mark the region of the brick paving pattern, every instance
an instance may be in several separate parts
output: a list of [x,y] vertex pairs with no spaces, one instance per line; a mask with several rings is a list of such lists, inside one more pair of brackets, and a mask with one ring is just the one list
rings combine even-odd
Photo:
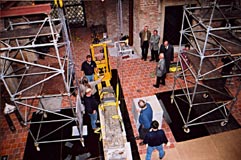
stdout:
[[[169,91],[173,89],[174,74],[170,73],[167,75],[166,84],[165,86],[161,86],[157,89],[152,86],[155,82],[154,70],[156,64],[155,62],[143,61],[139,58],[140,59],[125,60],[121,60],[115,57],[110,57],[110,61],[112,69],[118,69],[118,72],[124,95],[125,100],[134,132],[134,136],[138,135],[137,129],[134,125],[133,119],[134,121],[133,115],[131,110],[133,98],[154,95],[155,93]],[[0,116],[0,156],[8,155],[10,160],[21,160],[23,157],[26,142],[28,133],[27,127],[25,128],[21,127],[16,118],[15,115],[10,115],[13,120],[16,129],[16,133],[12,133],[9,129],[1,111]],[[89,54],[89,46],[91,43],[91,39],[89,29],[81,28],[73,28],[72,31],[72,35],[71,39],[73,43],[73,50],[76,67],[77,78],[79,78],[82,76],[80,72],[81,63],[85,60],[86,55]],[[241,126],[241,94],[239,96],[233,110],[232,114]],[[174,137],[167,123],[164,120],[162,127],[165,131],[170,142],[171,142],[171,146],[166,148],[171,148],[175,147],[176,142]],[[234,95],[237,88],[240,83],[235,83],[237,81],[234,77],[233,81],[234,83],[229,85],[230,90]],[[138,146],[140,154],[145,154],[146,150],[146,146]],[[138,145],[140,141],[138,139],[137,143]]]

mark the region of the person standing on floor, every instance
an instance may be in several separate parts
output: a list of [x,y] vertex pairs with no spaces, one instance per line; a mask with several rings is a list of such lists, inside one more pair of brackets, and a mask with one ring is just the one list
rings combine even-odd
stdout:
[[164,58],[165,60],[167,73],[169,73],[170,63],[170,62],[174,60],[174,49],[172,45],[170,45],[168,41],[163,41],[165,42],[161,45],[160,49],[160,53],[164,53]]
[[159,88],[160,82],[161,81],[162,81],[161,84],[165,85],[166,71],[166,66],[165,62],[164,55],[163,53],[160,53],[159,58],[159,62],[157,63],[156,70],[156,84],[152,86],[156,87],[154,88]]
[[155,30],[154,29],[153,34],[150,39],[151,56],[151,60],[149,61],[154,61],[154,59],[157,63],[159,61],[158,50],[159,52],[159,47],[160,35],[159,37],[158,32],[159,31]]
[[91,122],[91,126],[94,131],[96,131],[98,128],[96,124],[98,115],[97,116],[98,106],[99,104],[98,103],[94,96],[93,97],[91,90],[92,92],[91,88],[87,88],[86,91],[84,98],[84,103],[86,112],[90,117]]
[[165,155],[165,151],[163,149],[163,144],[164,144],[168,145],[168,141],[164,131],[162,129],[158,130],[159,124],[158,122],[154,120],[151,124],[151,128],[149,132],[146,135],[143,142],[144,144],[148,144],[146,156],[146,160],[151,160],[152,153],[155,149],[158,150],[159,154],[159,158],[162,159],[163,159],[164,155]]
[[143,30],[139,33],[140,41],[141,48],[142,52],[142,58],[145,62],[147,59],[148,51],[149,47],[149,43],[151,35],[151,33],[148,29],[148,26],[145,26]]
[[[139,134],[140,135],[136,137],[137,140],[141,139],[143,140],[148,132],[151,126],[151,124],[153,116],[153,112],[151,107],[149,103],[147,103],[143,100],[142,99],[138,101],[138,105],[141,110],[140,112],[139,119],[139,123],[140,125],[138,130]],[[138,145],[144,145],[144,143],[142,142]]]
[[86,58],[86,62],[85,60],[82,64],[81,70],[86,77],[87,77],[89,82],[93,81],[94,79],[94,73],[97,72],[97,66],[95,62],[93,61],[92,60],[91,55],[87,55]]

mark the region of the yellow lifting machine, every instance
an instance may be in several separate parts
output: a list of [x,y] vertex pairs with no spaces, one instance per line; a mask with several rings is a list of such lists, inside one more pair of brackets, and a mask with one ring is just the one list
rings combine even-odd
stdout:
[[95,74],[95,81],[100,76],[104,76],[101,83],[98,85],[98,89],[100,97],[101,102],[98,109],[100,117],[100,121],[101,125],[100,130],[101,138],[103,142],[103,148],[105,160],[112,160],[110,159],[120,160],[124,159],[128,160],[132,160],[131,150],[130,146],[130,142],[127,142],[126,134],[119,105],[119,85],[117,84],[116,90],[116,94],[110,82],[112,75],[109,60],[108,52],[106,43],[100,43],[98,44],[91,44],[90,49],[92,58],[96,63],[98,70]]

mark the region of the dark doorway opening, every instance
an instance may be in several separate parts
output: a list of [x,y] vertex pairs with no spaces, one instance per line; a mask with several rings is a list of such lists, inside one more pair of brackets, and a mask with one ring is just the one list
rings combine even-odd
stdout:
[[[168,40],[170,44],[175,45],[179,45],[180,36],[180,32],[182,25],[183,10],[183,6],[181,5],[179,6],[169,6],[165,7],[165,15],[164,30],[163,41]],[[182,40],[182,44],[186,44],[188,42],[186,38],[183,37]],[[185,20],[184,24],[184,28],[187,28],[188,26],[188,24]]]

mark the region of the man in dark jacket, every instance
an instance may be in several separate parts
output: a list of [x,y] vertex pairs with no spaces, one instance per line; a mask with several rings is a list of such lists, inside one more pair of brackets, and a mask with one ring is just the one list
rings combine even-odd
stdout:
[[147,59],[148,51],[149,47],[150,37],[151,37],[151,33],[148,29],[148,26],[145,26],[143,30],[139,33],[140,41],[141,48],[142,52],[142,58],[145,62]]
[[93,96],[90,88],[87,88],[86,91],[86,93],[84,97],[84,101],[85,109],[89,116],[90,116],[92,129],[94,130],[94,131],[98,129],[97,124],[96,126],[97,118],[98,103],[97,101],[94,96]]
[[159,154],[159,158],[162,159],[164,157],[165,153],[162,145],[163,143],[167,144],[168,142],[168,141],[164,132],[161,128],[159,131],[158,126],[159,128],[159,123],[157,121],[153,121],[151,124],[151,128],[150,130],[145,137],[143,142],[144,144],[148,144],[146,156],[146,160],[151,160],[151,156],[153,151],[156,149],[158,150]]
[[164,57],[166,64],[166,68],[168,74],[169,72],[170,62],[174,60],[174,49],[172,45],[170,45],[168,41],[163,41],[165,42],[161,45],[160,49],[160,53],[164,53]]
[[88,79],[89,82],[94,81],[94,73],[98,71],[97,66],[95,62],[95,61],[92,60],[91,55],[87,55],[86,57],[86,61],[83,62],[81,68],[82,73],[83,71],[83,75],[85,75]]
[[[138,101],[138,104],[141,110],[140,112],[139,119],[139,123],[140,125],[138,129],[139,135],[140,136],[136,137],[137,141],[139,139],[144,139],[149,130],[150,129],[153,116],[153,112],[151,107],[149,103],[147,103],[143,100],[142,99]],[[140,144],[140,145],[144,145],[142,141]]]

